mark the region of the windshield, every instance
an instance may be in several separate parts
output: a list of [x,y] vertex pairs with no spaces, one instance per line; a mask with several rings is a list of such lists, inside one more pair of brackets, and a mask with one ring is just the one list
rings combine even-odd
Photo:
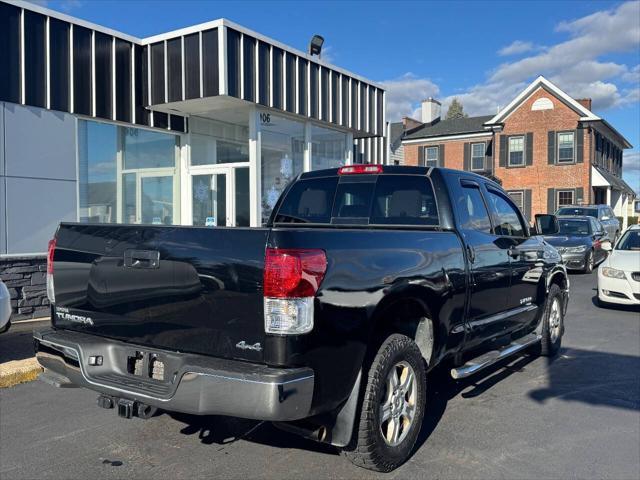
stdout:
[[558,210],[556,214],[557,215],[588,216],[598,218],[598,212],[597,208],[572,207],[563,207]]
[[573,220],[559,219],[559,234],[564,235],[586,236],[591,234],[590,226],[588,221],[584,220]]
[[640,251],[640,230],[632,230],[625,233],[616,246],[616,250],[636,251]]

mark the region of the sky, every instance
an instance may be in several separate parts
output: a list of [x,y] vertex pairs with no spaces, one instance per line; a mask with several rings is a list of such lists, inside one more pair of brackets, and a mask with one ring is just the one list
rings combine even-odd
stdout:
[[394,122],[404,115],[419,117],[420,100],[430,96],[441,100],[445,109],[453,97],[458,97],[469,115],[489,115],[506,105],[536,76],[544,75],[575,98],[592,97],[594,112],[607,120],[632,143],[633,148],[625,151],[623,177],[640,194],[640,1],[449,1],[326,1],[100,0],[31,0],[35,3],[138,37],[145,37],[223,17],[298,49],[305,50],[312,34],[324,36],[323,59],[384,85],[387,90],[387,117]]

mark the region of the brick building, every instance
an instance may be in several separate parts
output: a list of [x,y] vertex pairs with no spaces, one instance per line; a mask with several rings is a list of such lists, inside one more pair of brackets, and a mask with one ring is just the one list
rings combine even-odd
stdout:
[[403,129],[401,134],[402,158],[396,160],[407,165],[437,166],[477,172],[500,182],[529,220],[537,213],[553,212],[561,205],[573,204],[608,203],[621,217],[636,194],[622,179],[622,151],[632,146],[615,128],[592,112],[590,99],[573,99],[541,75],[497,114],[448,120],[441,120],[441,103],[431,98],[424,101],[422,107],[422,121],[419,126]]

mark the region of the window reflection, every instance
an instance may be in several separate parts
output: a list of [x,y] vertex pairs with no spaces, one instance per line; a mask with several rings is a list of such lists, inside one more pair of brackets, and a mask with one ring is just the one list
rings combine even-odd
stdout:
[[78,129],[79,166],[79,213],[80,221],[91,223],[115,223],[117,219],[117,158],[118,146],[117,127],[113,125],[94,122],[80,121]]
[[79,221],[93,223],[145,223],[168,224],[177,223],[179,188],[177,161],[179,154],[179,137],[171,134],[90,121],[80,121],[78,129],[79,185]]
[[304,124],[270,114],[269,121],[262,123],[261,149],[262,187],[262,224],[266,223],[281,193],[289,182],[297,175],[303,171],[304,165]]
[[346,161],[346,134],[314,125],[312,125],[311,136],[312,143],[311,154],[311,166],[312,170],[332,168],[337,168],[343,166]]

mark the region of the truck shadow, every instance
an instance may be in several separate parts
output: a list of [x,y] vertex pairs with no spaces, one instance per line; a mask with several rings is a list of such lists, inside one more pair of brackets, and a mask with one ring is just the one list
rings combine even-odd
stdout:
[[316,442],[278,429],[268,422],[220,416],[196,416],[178,413],[165,412],[175,420],[186,425],[179,432],[189,436],[196,436],[204,444],[229,445],[241,440],[282,448],[295,448],[333,455],[340,454],[333,446]]
[[[531,367],[544,372],[547,386],[530,390],[522,389],[522,395],[538,403],[544,403],[552,399],[640,411],[640,378],[637,374],[640,369],[640,357],[580,349],[564,348],[555,359],[542,358],[528,353],[523,356],[506,360],[489,368],[477,375],[457,381],[450,377],[450,365],[442,365],[429,373],[425,417],[414,451],[419,450],[436,429],[445,412],[449,402],[457,397],[468,399],[480,397],[496,385],[514,374],[520,373],[536,360],[545,363],[541,370],[537,365]],[[269,423],[218,416],[196,416],[169,412],[170,417],[184,424],[181,434],[197,437],[204,444],[228,445],[240,440],[248,441],[276,447],[301,449],[331,455],[339,455],[338,450],[330,445],[318,443],[278,429]]]

